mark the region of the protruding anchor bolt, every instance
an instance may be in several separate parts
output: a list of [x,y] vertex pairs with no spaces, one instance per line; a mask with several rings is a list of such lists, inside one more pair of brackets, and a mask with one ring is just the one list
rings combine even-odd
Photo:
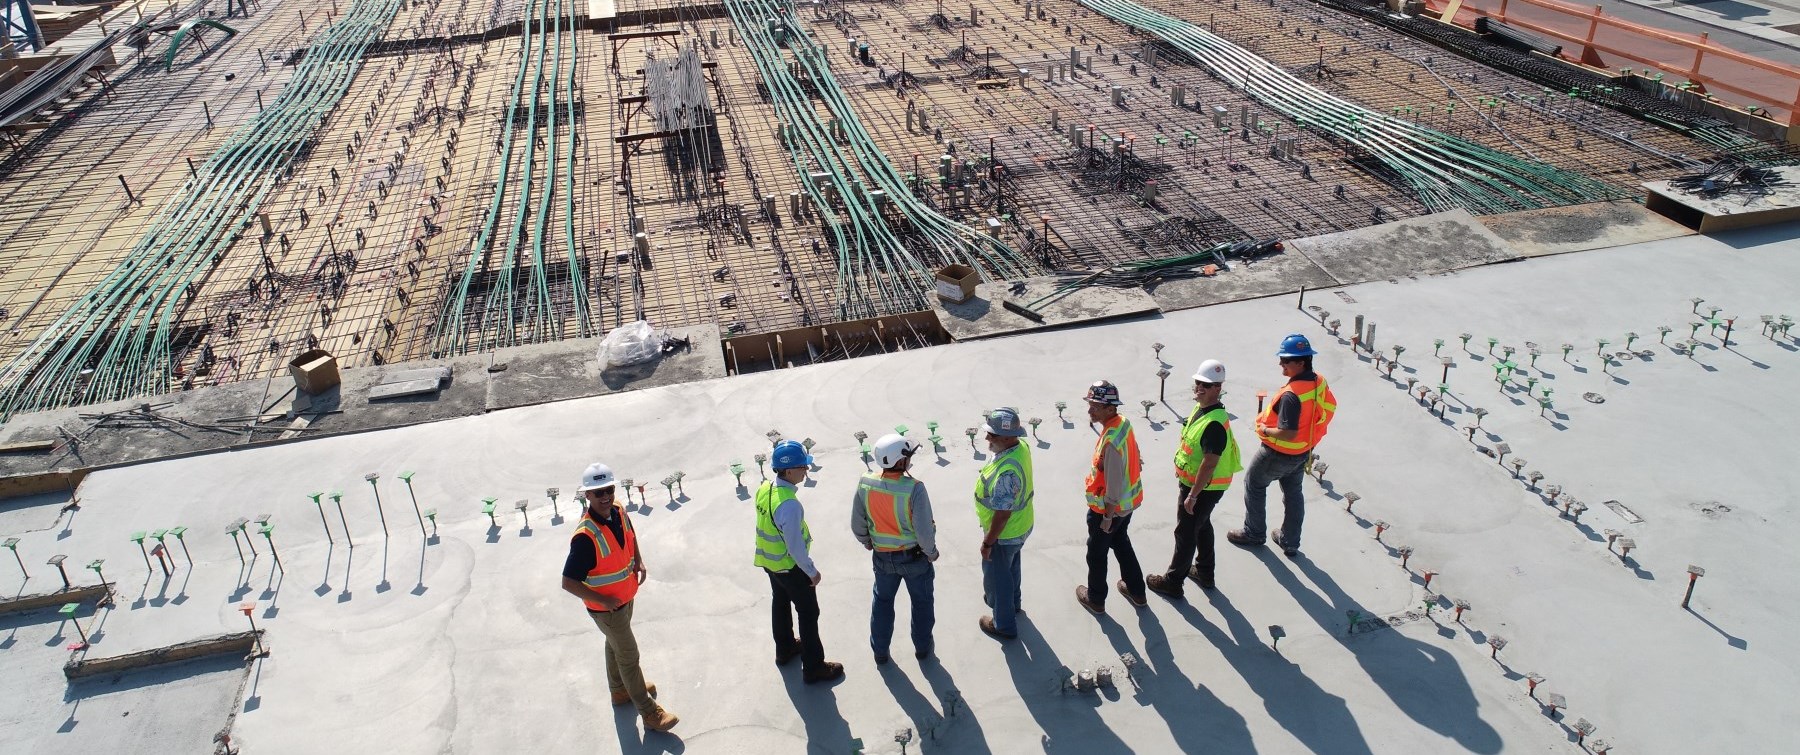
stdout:
[[1588,744],[1588,749],[1597,755],[1605,755],[1612,749],[1612,745],[1604,739],[1597,738],[1592,742]]
[[1410,546],[1401,546],[1395,549],[1400,558],[1403,569],[1407,568],[1410,557],[1414,553],[1414,548]]
[[1486,338],[1488,347],[1486,352],[1492,356],[1494,348],[1497,346],[1499,338],[1495,337]]
[[976,448],[975,443],[975,438],[978,433],[977,427],[970,427],[965,429],[965,434],[968,438],[972,450]]
[[1460,622],[1462,614],[1466,611],[1470,609],[1471,605],[1466,599],[1456,599],[1453,604],[1454,606],[1454,613],[1453,617],[1454,621]]
[[1340,331],[1342,323],[1340,319],[1332,319],[1327,323],[1328,335],[1337,336]]
[[1622,535],[1619,531],[1612,529],[1604,529],[1603,533],[1608,551],[1612,551],[1615,541],[1619,539]]
[[1060,421],[1064,418],[1063,414],[1067,407],[1067,402],[1063,401],[1056,401],[1055,406]]
[[[685,491],[682,486],[682,481],[686,475],[682,470],[677,470],[671,475],[675,482],[676,490],[680,495],[685,496]],[[802,444],[807,446],[807,450],[810,451],[810,439]]]
[[1479,407],[1472,410],[1472,411],[1476,418],[1475,426],[1479,428],[1482,421],[1490,412],[1484,408],[1479,408]]
[[1549,693],[1546,699],[1546,707],[1551,718],[1556,718],[1560,710],[1567,707],[1565,696],[1559,693]]
[[1311,466],[1316,479],[1322,481],[1330,465],[1316,460]]
[[1346,502],[1346,512],[1350,511],[1356,502],[1360,500],[1360,495],[1352,491],[1353,492],[1347,492],[1344,497]]
[[1523,467],[1527,465],[1528,461],[1522,457],[1515,457],[1510,464],[1514,470],[1514,475],[1515,479],[1520,477],[1522,474]]
[[1428,589],[1432,580],[1437,574],[1439,573],[1431,570],[1426,570],[1422,572],[1423,580],[1423,587]]
[[1535,364],[1536,360],[1542,353],[1540,349],[1536,347],[1531,347],[1528,352],[1529,360],[1529,367],[1535,370]]
[[1272,639],[1272,649],[1278,649],[1279,640],[1286,636],[1285,629],[1280,625],[1270,625],[1268,630]]
[[1617,542],[1620,552],[1619,554],[1621,558],[1628,557],[1630,552],[1636,547],[1635,541],[1630,538],[1620,538]]
[[1031,433],[1034,440],[1037,440],[1036,432],[1038,427],[1042,422],[1042,418],[1032,417],[1028,421]]
[[1544,479],[1544,475],[1538,471],[1534,470],[1526,474],[1526,478],[1531,487],[1535,489],[1540,481]]
[[871,450],[867,442],[868,434],[863,431],[856,431],[853,436],[858,443],[861,455],[866,458],[869,454]]
[[1160,352],[1165,348],[1163,343],[1155,342],[1151,345],[1153,350],[1153,356],[1160,362]]
[[1445,340],[1440,338],[1441,339],[1434,339],[1434,357],[1440,355],[1441,348],[1445,345]]
[[559,488],[552,487],[546,489],[546,495],[551,501],[553,509],[553,517],[561,517],[557,505],[557,500],[560,493]]
[[674,490],[675,482],[675,478],[671,475],[660,480],[659,483],[664,485],[671,502],[673,504],[675,495]]
[[1497,660],[1497,653],[1508,644],[1508,640],[1501,636],[1497,635],[1490,635],[1487,641],[1491,648],[1491,652],[1490,657]]
[[1389,528],[1389,524],[1383,520],[1377,520],[1374,524],[1376,531],[1375,538],[1379,542],[1385,530]]
[[1140,403],[1144,410],[1144,417],[1148,420],[1150,417],[1150,411],[1153,406],[1155,406],[1156,402],[1152,400],[1145,399],[1140,401]]
[[1468,343],[1473,339],[1473,335],[1467,332],[1460,334],[1460,339],[1462,343],[1462,347],[1466,352],[1468,349]]
[[1171,374],[1170,370],[1165,367],[1160,369],[1155,373],[1159,379],[1159,399],[1166,400],[1166,380]]
[[1597,356],[1605,357],[1604,349],[1610,344],[1609,340],[1605,338],[1597,339]]
[[1573,344],[1565,343],[1562,345],[1563,361],[1567,362],[1570,354],[1574,348]]
[[777,430],[772,429],[765,434],[765,437],[770,441],[771,446],[778,445],[783,439],[783,435]]
[[734,460],[730,464],[728,468],[730,472],[734,475],[734,479],[737,485],[741,488],[742,484],[741,478],[745,469],[744,465],[739,461]]
[[765,465],[768,459],[768,455],[764,453],[759,453],[754,455],[754,461],[758,464],[759,476],[766,481]]
[[1432,612],[1437,606],[1439,596],[1430,592],[1425,592],[1422,597],[1422,607],[1428,619],[1431,617]]
[[1531,672],[1526,675],[1526,679],[1528,686],[1528,696],[1535,698],[1535,689],[1547,678],[1537,672]]
[[1687,566],[1687,571],[1689,575],[1689,581],[1681,605],[1684,608],[1688,608],[1694,589],[1696,583],[1699,578],[1705,575],[1705,569],[1699,566],[1691,564]]
[[1586,504],[1578,500],[1571,500],[1568,507],[1568,511],[1573,522],[1579,523],[1580,517],[1588,508]]
[[1625,348],[1628,352],[1632,350],[1634,342],[1641,336],[1635,332],[1628,332],[1626,336]]
[[1497,444],[1494,448],[1498,463],[1504,464],[1504,460],[1505,456],[1512,452],[1509,443],[1502,442]]
[[1702,303],[1706,300],[1701,297],[1695,297],[1690,300],[1692,304],[1692,312],[1698,315],[1698,309],[1701,303]]

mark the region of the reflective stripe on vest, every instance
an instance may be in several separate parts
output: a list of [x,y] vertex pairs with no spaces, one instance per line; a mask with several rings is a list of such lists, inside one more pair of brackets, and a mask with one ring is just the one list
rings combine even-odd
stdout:
[[[774,571],[782,571],[795,568],[797,564],[788,552],[787,545],[782,533],[773,520],[775,510],[782,504],[797,497],[794,489],[784,486],[778,486],[772,481],[765,481],[759,488],[755,497],[757,537],[753,564]],[[803,520],[802,525],[803,542],[810,547],[811,540],[809,528]]]
[[[611,529],[594,520],[589,512],[584,514],[577,528],[577,536],[585,535],[593,542],[596,554],[595,565],[583,579],[583,584],[613,599],[622,605],[634,599],[639,584],[632,577],[632,567],[635,561],[636,547],[635,531],[629,519],[621,512],[615,512],[621,519],[621,531],[625,538],[622,543],[613,537]],[[609,610],[597,602],[583,599],[590,611]]]
[[917,484],[917,480],[899,475],[887,477],[882,472],[863,476],[858,485],[864,501],[863,514],[874,549],[880,551],[903,551],[919,544],[913,525],[910,498]]
[[1034,521],[1033,504],[1034,496],[1032,463],[1029,448],[1021,441],[1006,451],[1000,453],[980,470],[975,491],[976,511],[984,535],[990,530],[995,511],[986,505],[992,490],[1002,474],[1011,471],[1021,482],[1015,498],[1020,507],[1011,511],[1005,526],[998,535],[998,540],[1009,540],[1024,537],[1032,531]]
[[1324,437],[1337,408],[1335,397],[1324,379],[1320,378],[1315,381],[1292,380],[1284,386],[1267,406],[1259,421],[1264,426],[1279,427],[1279,414],[1276,408],[1283,394],[1292,393],[1299,399],[1301,406],[1296,439],[1289,441],[1278,440],[1265,436],[1261,437],[1262,442],[1273,450],[1290,455],[1298,455],[1310,452]]
[[1235,473],[1242,470],[1240,453],[1229,425],[1229,414],[1220,406],[1203,415],[1197,414],[1201,407],[1196,407],[1182,431],[1180,446],[1175,457],[1176,474],[1182,485],[1193,486],[1199,469],[1203,462],[1204,454],[1199,448],[1200,440],[1213,422],[1222,425],[1227,439],[1226,446],[1220,455],[1211,479],[1206,482],[1203,490],[1223,490],[1228,487]]
[[1142,467],[1134,432],[1128,420],[1115,414],[1097,441],[1091,469],[1086,486],[1086,499],[1091,510],[1101,513],[1106,511],[1105,497],[1107,486],[1103,461],[1106,448],[1110,446],[1119,452],[1124,459],[1127,479],[1122,496],[1118,504],[1120,513],[1130,513],[1142,502],[1141,471]]

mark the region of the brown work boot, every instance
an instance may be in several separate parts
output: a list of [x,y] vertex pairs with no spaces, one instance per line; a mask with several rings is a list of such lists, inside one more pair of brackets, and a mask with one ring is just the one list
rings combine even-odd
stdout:
[[[628,690],[620,689],[611,692],[613,706],[621,706],[633,703]],[[657,689],[653,683],[646,683],[645,687],[648,695],[653,698],[656,697]]]
[[1147,605],[1147,599],[1143,596],[1133,595],[1128,589],[1127,585],[1123,579],[1118,579],[1115,585],[1118,592],[1129,602],[1137,607],[1143,607]]
[[1097,615],[1105,613],[1103,599],[1099,601],[1090,600],[1089,592],[1086,586],[1078,586],[1075,592],[1077,601],[1085,608],[1091,612]]
[[808,672],[803,675],[805,683],[810,684],[837,680],[845,676],[842,664],[827,661],[823,663],[817,673]]
[[1151,574],[1146,576],[1146,585],[1147,589],[1169,598],[1179,600],[1184,598],[1182,586],[1179,581],[1168,580],[1164,574]]
[[651,731],[666,732],[673,728],[679,721],[679,717],[659,706],[651,714],[643,716],[644,725],[647,730]]
[[1241,546],[1251,548],[1259,548],[1264,546],[1264,541],[1259,538],[1252,538],[1242,529],[1227,531],[1226,538],[1230,543]]
[[1215,585],[1214,575],[1211,571],[1203,572],[1196,566],[1190,566],[1188,573],[1188,578],[1196,582],[1201,588],[1209,590],[1214,589]]
[[994,638],[1004,641],[1016,638],[1016,634],[1008,634],[1000,631],[991,616],[982,616],[979,621],[979,626],[983,632]]

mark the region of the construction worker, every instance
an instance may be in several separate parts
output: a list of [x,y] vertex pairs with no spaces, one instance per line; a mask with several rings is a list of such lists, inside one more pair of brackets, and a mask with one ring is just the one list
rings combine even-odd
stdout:
[[1313,372],[1314,351],[1305,335],[1291,334],[1284,339],[1278,355],[1286,383],[1256,421],[1255,430],[1263,445],[1247,470],[1244,528],[1227,533],[1229,542],[1250,548],[1263,547],[1266,527],[1266,487],[1273,481],[1279,481],[1283,493],[1284,521],[1273,542],[1289,557],[1298,555],[1304,512],[1302,479],[1314,449],[1323,437],[1337,409],[1335,399],[1326,382]]
[[863,476],[853,498],[852,532],[860,543],[873,553],[874,588],[871,615],[871,645],[876,663],[883,666],[891,660],[889,650],[895,617],[894,604],[902,581],[911,599],[912,639],[916,658],[923,660],[933,655],[934,563],[939,555],[935,540],[935,525],[925,485],[909,475],[911,459],[921,445],[898,434],[888,434],[877,441],[872,452],[882,471]]
[[[798,441],[785,440],[775,446],[769,459],[776,478],[761,484],[755,497],[757,534],[754,563],[768,573],[773,599],[771,615],[777,665],[785,665],[800,656],[806,683],[834,680],[843,677],[843,665],[826,661],[818,628],[820,610],[816,590],[823,577],[809,555],[811,538],[801,503],[796,499],[797,485],[805,480],[813,459]],[[799,617],[799,639],[794,638],[794,614]]]
[[605,665],[613,706],[633,704],[641,714],[646,730],[669,731],[680,719],[654,702],[656,686],[645,682],[639,663],[640,654],[631,625],[635,595],[648,574],[630,518],[615,504],[615,479],[611,468],[596,462],[585,469],[578,493],[585,498],[586,507],[571,542],[562,577],[563,590],[583,600],[590,617],[605,637]]
[[1133,430],[1128,420],[1117,413],[1121,402],[1117,388],[1105,380],[1092,384],[1085,395],[1090,422],[1101,427],[1086,485],[1086,500],[1088,505],[1087,584],[1076,589],[1077,601],[1096,614],[1104,613],[1105,585],[1108,551],[1119,561],[1121,579],[1116,582],[1117,591],[1135,606],[1142,607],[1146,602],[1144,577],[1130,539],[1128,530],[1132,514],[1142,501],[1141,461]]
[[987,446],[994,457],[979,472],[974,494],[976,511],[983,534],[980,548],[984,586],[984,600],[993,612],[978,621],[983,632],[1002,641],[1017,637],[1016,617],[1021,612],[1021,586],[1022,548],[1033,527],[1033,473],[1029,448],[1020,440],[1027,434],[1015,409],[1003,406],[990,412],[985,417]]
[[1184,424],[1174,462],[1179,488],[1174,557],[1167,572],[1146,577],[1147,588],[1171,598],[1183,597],[1183,577],[1192,579],[1203,589],[1214,588],[1215,552],[1211,513],[1229,486],[1234,474],[1242,469],[1238,448],[1229,426],[1229,415],[1220,401],[1226,373],[1224,365],[1216,360],[1205,360],[1193,375],[1195,407]]

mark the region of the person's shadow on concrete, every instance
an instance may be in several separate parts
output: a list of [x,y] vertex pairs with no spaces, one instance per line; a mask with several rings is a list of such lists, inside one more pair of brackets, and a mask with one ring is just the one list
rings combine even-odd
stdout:
[[849,744],[853,736],[847,722],[840,711],[831,684],[807,685],[796,661],[793,668],[782,674],[784,687],[802,721],[810,751],[837,752],[850,750]]
[[1173,738],[1184,753],[1254,753],[1256,748],[1244,718],[1203,686],[1196,685],[1178,666],[1171,647],[1158,619],[1149,610],[1139,611],[1139,625],[1145,639],[1144,653],[1132,676],[1146,701],[1165,721]]
[[614,720],[621,753],[625,755],[660,755],[664,754],[679,755],[685,752],[685,746],[681,739],[672,732],[662,732],[646,731],[640,728],[640,716],[634,707],[627,705],[614,707]]
[[1020,621],[1017,639],[1003,644],[1003,651],[1013,681],[1022,701],[1043,732],[1042,749],[1047,753],[1119,753],[1132,751],[1107,725],[1096,709],[1103,699],[1094,693],[1062,692],[1064,665],[1029,621]]
[[992,755],[979,722],[972,709],[968,706],[947,670],[933,657],[921,661],[921,671],[941,707],[934,706],[918,689],[907,674],[895,662],[880,666],[878,671],[891,693],[913,723],[915,745],[919,754],[946,753],[981,755]]
[[[1175,602],[1178,612],[1221,652],[1225,659],[1263,701],[1266,713],[1312,752],[1328,752],[1340,755],[1372,755],[1372,751],[1344,700],[1323,690],[1297,666],[1267,646],[1250,623],[1222,592],[1207,591],[1207,599],[1224,619],[1229,635],[1212,625],[1189,602]],[[1255,749],[1245,741],[1245,750]]]
[[1324,594],[1323,598],[1301,584],[1297,576],[1266,550],[1258,554],[1276,578],[1323,630],[1348,648],[1371,679],[1414,721],[1452,739],[1469,751],[1483,754],[1500,752],[1502,744],[1498,733],[1479,716],[1479,704],[1460,666],[1448,650],[1410,638],[1400,632],[1379,630],[1353,637],[1347,634],[1348,611],[1355,610],[1365,615],[1369,613],[1343,592],[1331,577],[1303,556],[1291,560],[1295,567]]

